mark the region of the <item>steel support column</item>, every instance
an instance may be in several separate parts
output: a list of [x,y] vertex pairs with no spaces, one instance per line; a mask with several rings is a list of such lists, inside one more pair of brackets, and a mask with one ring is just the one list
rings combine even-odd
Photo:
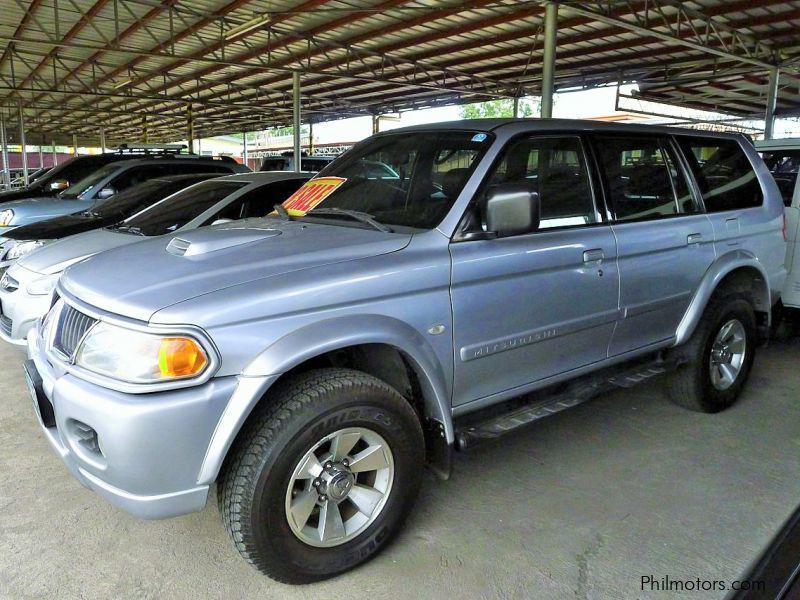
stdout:
[[558,4],[555,2],[547,2],[545,10],[545,22],[543,56],[542,67],[542,83],[541,118],[552,118],[554,85],[558,10]]
[[301,117],[300,113],[301,109],[300,96],[300,73],[296,70],[293,74],[293,124],[294,172],[300,172],[301,168],[301,133],[300,129]]
[[513,99],[513,117],[518,119],[519,115],[519,98],[520,97],[516,96]]
[[26,139],[23,107],[20,102],[18,105],[19,129],[19,138],[21,151],[24,186],[29,185],[29,175],[26,145]]
[[3,169],[2,171],[3,175],[3,188],[10,188],[10,171],[8,151],[7,137],[5,117],[1,112],[0,114],[0,148],[2,153]]
[[191,102],[187,106],[187,129],[188,153],[194,153],[194,123],[193,106]]
[[74,156],[78,156],[78,139],[77,134],[73,133],[72,139],[73,141],[73,154]]
[[243,132],[243,151],[242,156],[244,165],[249,167],[248,162],[248,150],[247,135],[247,131]]
[[53,164],[54,167],[58,165],[58,160],[56,147],[55,140],[51,141],[51,145]]
[[779,68],[774,68],[769,71],[769,76],[767,94],[767,101],[765,111],[765,118],[764,135],[765,139],[772,139],[775,119],[775,112],[777,101],[779,81]]
[[38,147],[39,153],[39,169],[44,168],[44,156],[43,149],[44,139],[42,138],[40,143]]
[[100,127],[100,140],[101,150],[104,154],[105,153],[107,148],[106,146],[106,142],[105,131],[104,127]]

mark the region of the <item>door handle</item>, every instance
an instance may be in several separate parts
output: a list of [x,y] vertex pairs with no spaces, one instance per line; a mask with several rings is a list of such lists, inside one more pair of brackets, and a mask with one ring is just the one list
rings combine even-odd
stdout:
[[604,253],[602,249],[591,249],[583,252],[583,262],[588,263],[601,262],[604,258]]
[[703,235],[700,233],[692,233],[687,236],[687,244],[694,244],[699,243],[703,240]]

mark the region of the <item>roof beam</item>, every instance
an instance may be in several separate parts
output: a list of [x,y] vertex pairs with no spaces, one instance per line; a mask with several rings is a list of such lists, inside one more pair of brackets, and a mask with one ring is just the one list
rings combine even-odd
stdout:
[[[563,8],[565,12],[570,12],[611,25],[623,28],[644,36],[655,37],[667,42],[729,59],[747,63],[766,69],[771,68],[776,61],[772,51],[764,41],[743,34],[738,30],[730,29],[723,23],[688,8],[682,2],[670,0],[649,0],[641,6],[643,10],[631,13],[635,21],[630,21],[618,16],[613,16],[608,9],[608,3],[600,1],[580,4],[565,4]],[[701,21],[704,27],[698,31],[692,24],[696,21]],[[669,11],[665,10],[666,6],[674,10]],[[667,32],[661,31],[665,27]]]

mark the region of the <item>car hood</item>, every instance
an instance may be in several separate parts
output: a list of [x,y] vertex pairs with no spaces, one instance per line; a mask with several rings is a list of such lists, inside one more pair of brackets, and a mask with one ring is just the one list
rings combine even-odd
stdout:
[[191,231],[140,243],[94,256],[68,269],[59,283],[67,293],[99,309],[143,321],[149,321],[154,313],[174,304],[223,289],[295,271],[374,256],[400,250],[410,242],[411,235],[387,233],[354,227],[279,221],[275,219],[256,219]]
[[[47,193],[37,187],[21,188],[19,189],[0,192],[0,205],[2,205],[5,210],[7,203],[14,201],[41,197],[43,198],[48,196]],[[52,196],[56,195],[54,191],[51,195]]]
[[83,210],[87,207],[87,203],[74,200],[65,200],[55,197],[36,197],[17,200],[0,204],[0,210],[12,209],[15,213],[14,220],[10,225],[24,225],[29,217],[38,220],[70,214]]
[[23,257],[18,261],[21,266],[29,270],[42,274],[52,274],[60,272],[72,264],[100,252],[148,239],[136,235],[103,229],[99,229],[72,236],[63,239],[46,245]]
[[100,228],[104,226],[113,224],[121,220],[122,216],[118,216],[102,218],[89,216],[84,213],[76,213],[44,220],[18,227],[7,233],[5,237],[16,240],[36,240],[59,239]]

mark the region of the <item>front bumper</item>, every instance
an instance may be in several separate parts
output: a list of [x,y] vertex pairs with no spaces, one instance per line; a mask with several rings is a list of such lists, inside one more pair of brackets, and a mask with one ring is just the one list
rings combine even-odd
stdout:
[[209,483],[199,484],[198,479],[209,445],[221,416],[237,386],[237,377],[217,378],[197,387],[149,394],[124,394],[89,383],[61,370],[57,364],[51,364],[41,344],[37,324],[28,339],[29,355],[41,380],[41,390],[53,409],[55,426],[47,426],[41,416],[44,411],[38,410],[40,424],[49,443],[76,479],[120,508],[138,517],[150,519],[169,517],[200,510],[206,505]]

